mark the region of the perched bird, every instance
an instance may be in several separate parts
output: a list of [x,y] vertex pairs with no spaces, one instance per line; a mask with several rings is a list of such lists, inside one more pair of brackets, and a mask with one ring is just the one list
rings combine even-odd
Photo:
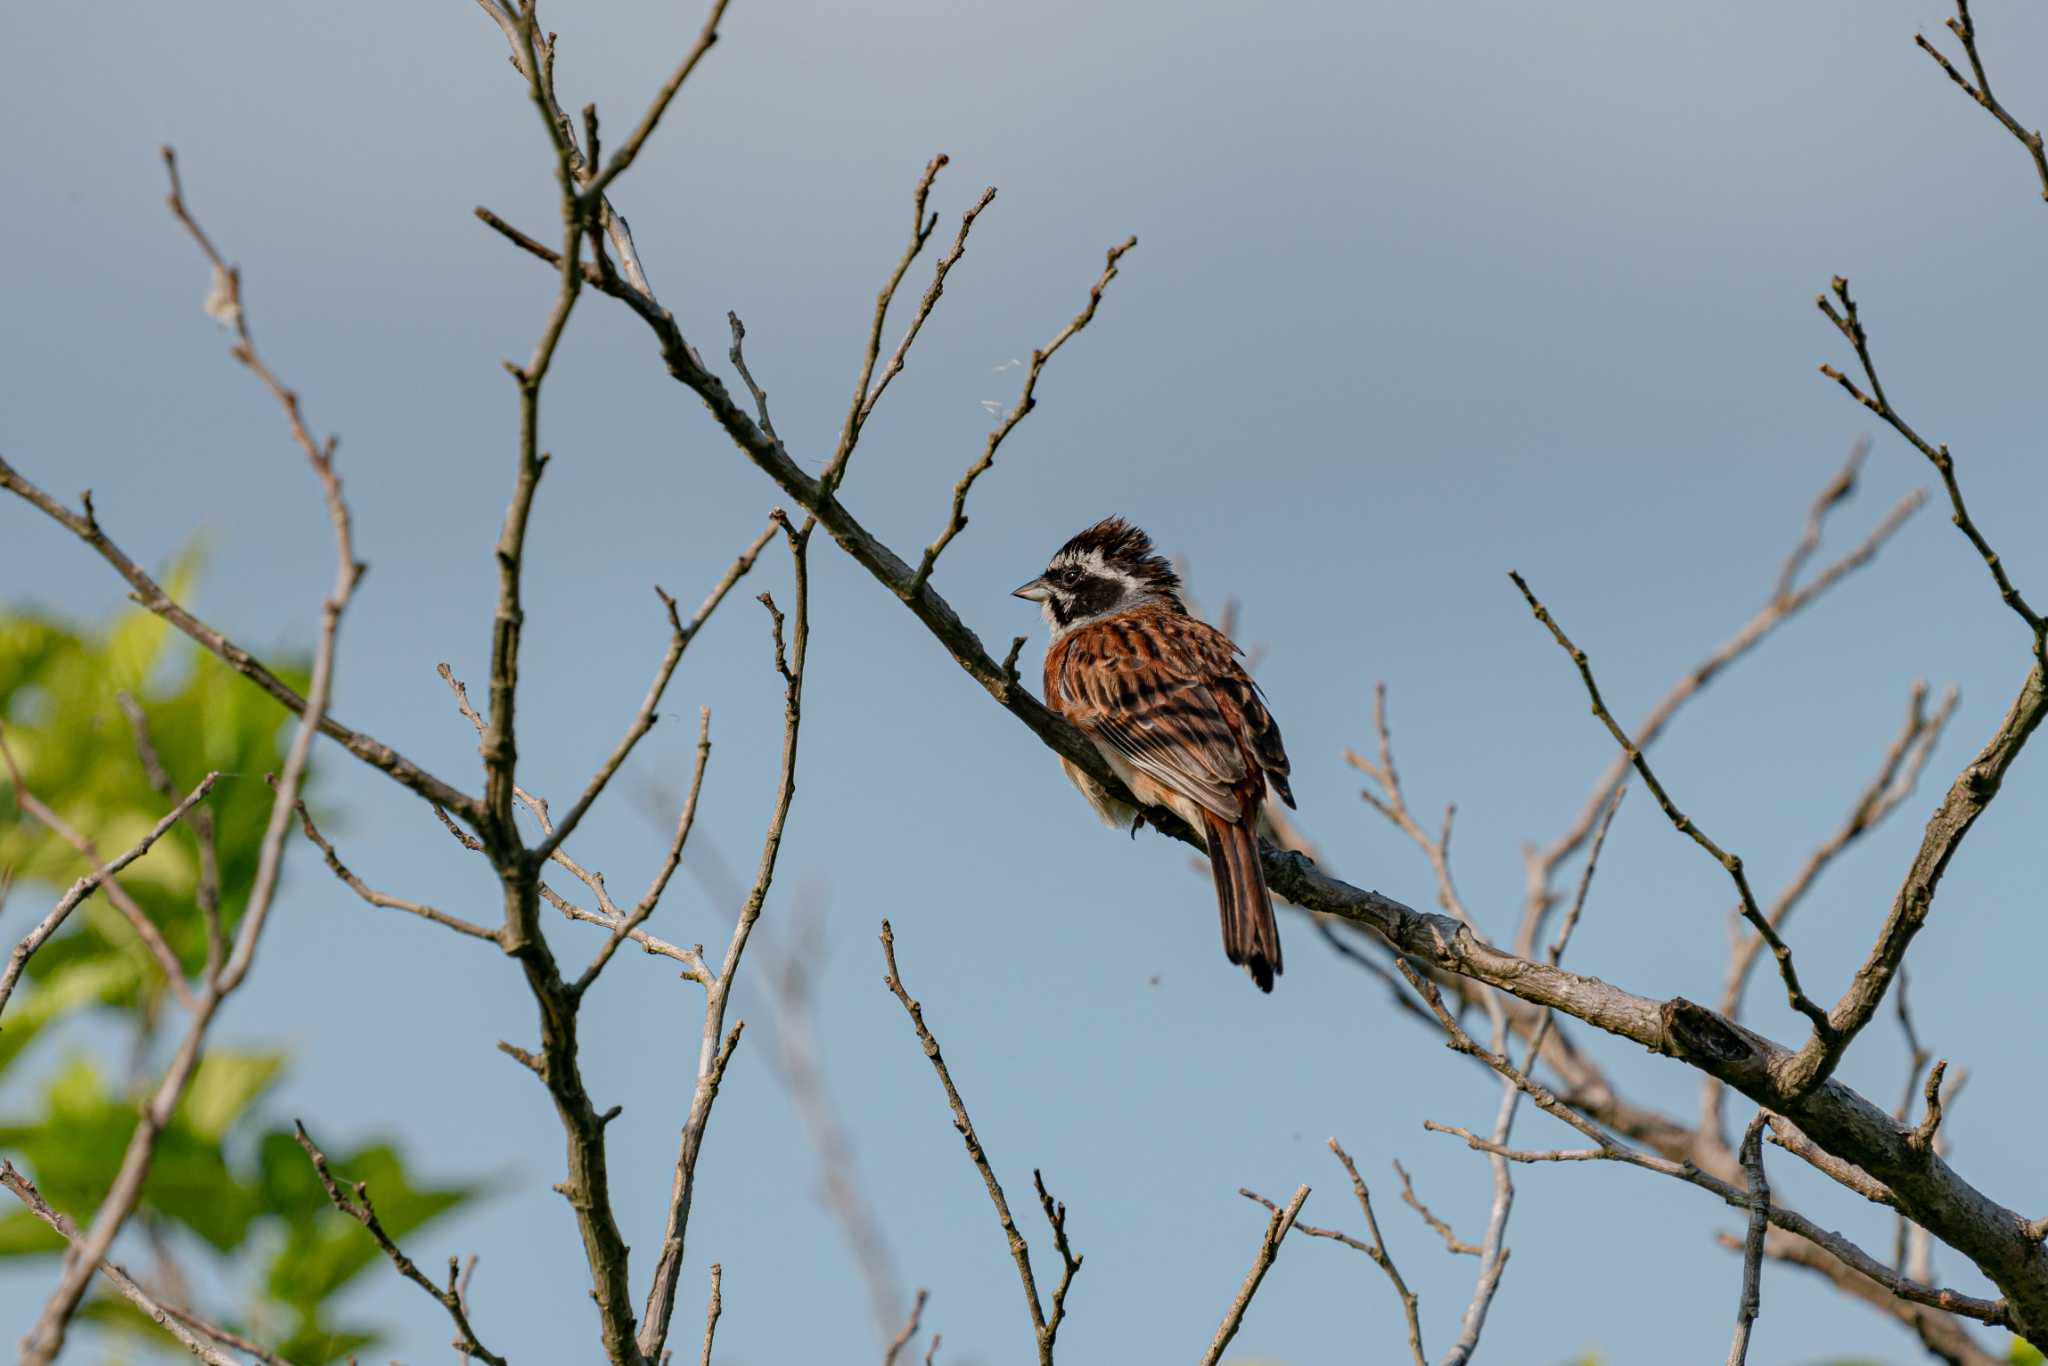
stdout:
[[[1112,771],[1142,804],[1171,809],[1203,836],[1211,860],[1226,956],[1245,967],[1263,992],[1282,969],[1282,951],[1259,856],[1258,821],[1268,786],[1293,808],[1282,738],[1257,685],[1237,661],[1239,649],[1227,636],[1190,614],[1181,597],[1181,581],[1144,532],[1113,516],[1078,533],[1055,554],[1044,573],[1014,590],[1013,595],[1040,603],[1051,633],[1043,670],[1047,705],[1087,734]],[[1108,823],[1135,828],[1143,813],[1115,798],[1087,774],[1063,758],[1063,770]]]

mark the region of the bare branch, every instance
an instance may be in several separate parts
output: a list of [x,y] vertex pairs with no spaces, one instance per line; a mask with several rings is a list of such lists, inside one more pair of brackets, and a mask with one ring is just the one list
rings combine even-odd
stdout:
[[[110,871],[96,881],[153,958],[173,994],[187,1011],[193,1008],[196,1001],[186,980],[184,967],[148,914],[121,885]],[[0,727],[0,760],[10,776],[18,808],[44,826],[83,856],[89,867],[102,864],[94,841],[76,829],[28,789],[3,731]],[[0,989],[0,1005],[4,1005],[6,992]],[[11,989],[11,977],[5,984]]]
[[762,430],[771,438],[775,438],[775,431],[769,414],[767,393],[755,380],[745,361],[743,350],[745,327],[737,313],[729,310],[727,315],[732,335],[729,358],[755,400],[757,418]]
[[1033,1169],[1034,1186],[1040,1200],[1042,1209],[1053,1234],[1055,1249],[1062,1258],[1062,1274],[1052,1294],[1046,1324],[1045,1338],[1049,1352],[1065,1313],[1065,1301],[1073,1280],[1083,1261],[1083,1255],[1073,1252],[1066,1233],[1066,1205],[1050,1196],[1039,1169]]
[[1783,1115],[1768,1114],[1769,1134],[1772,1142],[1804,1160],[1845,1187],[1873,1203],[1896,1208],[1898,1199],[1889,1189],[1861,1169],[1819,1148],[1794,1124]]
[[[1720,673],[1744,657],[1785,622],[1856,570],[1866,565],[1926,501],[1925,490],[1915,490],[1902,497],[1854,549],[1821,569],[1802,588],[1789,586],[1812,552],[1804,549],[1805,535],[1787,558],[1772,595],[1746,623],[1676,681],[1631,733],[1640,749],[1648,749],[1685,704]],[[1566,831],[1540,852],[1529,856],[1530,898],[1547,899],[1549,878],[1589,837],[1602,807],[1630,770],[1628,757],[1622,753],[1610,761]],[[1808,515],[1808,531],[1846,500],[1853,488],[1867,442],[1859,442],[1817,497]],[[1533,943],[1518,950],[1525,957],[1533,953]]]
[[[211,807],[199,806],[188,816],[197,847],[199,871],[195,898],[205,927],[207,950],[205,974],[209,979],[218,969],[226,951],[220,915],[221,884],[215,824]],[[154,748],[146,712],[132,695],[122,690],[115,698],[129,718],[138,755],[153,787],[166,798],[175,800],[179,795],[177,786]]]
[[706,981],[706,1001],[696,1078],[690,1108],[681,1133],[664,1234],[637,1342],[642,1360],[659,1361],[672,1316],[693,1198],[696,1167],[710,1116],[743,1024],[724,1031],[731,990],[775,873],[782,837],[796,786],[796,770],[809,637],[809,541],[816,519],[796,529],[779,510],[773,519],[790,548],[794,578],[794,599],[787,647],[782,633],[783,619],[769,594],[759,595],[773,622],[775,667],[784,681],[784,733],[777,790],[764,835],[755,881],[737,917],[720,970]]
[[2004,602],[2025,622],[2033,636],[2033,649],[2038,661],[2048,657],[2048,623],[2029,606],[2007,575],[2002,561],[1970,518],[1955,474],[1954,463],[1946,445],[1932,446],[1898,415],[1889,402],[1874,369],[1866,334],[1844,276],[1835,276],[1830,284],[1835,303],[1825,293],[1815,297],[1817,306],[1853,346],[1870,389],[1867,394],[1838,369],[1824,362],[1820,371],[1834,380],[1852,397],[1883,419],[1934,465],[1950,498],[1953,521],[1971,542],[1989,570]]
[[907,1322],[887,1347],[884,1358],[884,1366],[894,1366],[898,1357],[919,1330],[923,1311],[928,1299],[928,1292],[922,1287],[915,1292],[912,1308]]
[[[1385,1273],[1402,1304],[1407,1324],[1411,1351],[1417,1366],[1425,1366],[1426,1359],[1423,1346],[1419,1313],[1419,1297],[1409,1290],[1388,1254],[1371,1205],[1369,1192],[1349,1155],[1333,1136],[1327,1143],[1347,1174],[1367,1225],[1372,1246],[1362,1249]],[[1440,1225],[1413,1196],[1412,1187],[1405,1172],[1401,1172],[1405,1199],[1415,1207],[1432,1226],[1441,1229],[1453,1251],[1462,1250],[1446,1225]]]
[[373,907],[403,911],[453,930],[460,934],[492,943],[499,943],[499,933],[427,905],[406,900],[379,892],[361,881],[339,858],[333,846],[317,829],[302,799],[294,805],[305,837],[320,850],[327,865],[339,880]]
[[[893,298],[905,274],[935,229],[938,216],[935,210],[927,217],[926,208],[931,190],[939,172],[951,160],[942,152],[929,161],[913,192],[913,235],[878,296],[849,410],[834,454],[817,482],[822,497],[829,498],[840,482],[870,408],[870,385],[881,348],[881,336]],[[974,214],[970,214],[963,223],[961,239],[962,246]]]
[[[277,398],[320,486],[335,534],[336,566],[334,581],[323,602],[310,686],[276,788],[245,909],[225,961],[212,968],[190,1011],[186,1031],[161,1079],[141,1108],[115,1177],[89,1225],[66,1260],[59,1282],[22,1344],[22,1366],[47,1366],[63,1348],[69,1324],[95,1271],[141,1199],[157,1145],[202,1058],[207,1032],[222,1003],[245,982],[277,891],[286,841],[312,748],[330,701],[340,621],[365,568],[353,556],[350,518],[333,465],[334,442],[316,443],[304,427],[295,395],[279,383],[256,354],[240,299],[239,277],[225,271],[227,299],[239,341],[233,355],[260,377]],[[167,148],[164,156],[172,177],[171,209],[178,218],[189,225],[220,276],[224,270],[217,253],[185,212],[173,160]],[[110,544],[99,536],[88,499],[83,523],[104,553]],[[379,764],[397,780],[408,782],[399,770]]]
[[1051,1366],[1056,1333],[1063,1313],[1066,1292],[1081,1259],[1071,1255],[1065,1246],[1064,1207],[1055,1205],[1044,1192],[1042,1180],[1035,1179],[1065,1265],[1061,1281],[1054,1294],[1054,1313],[1049,1319],[1042,1307],[1026,1241],[1011,1215],[1004,1192],[972,1123],[936,1040],[924,1021],[921,1005],[907,993],[897,966],[893,931],[886,918],[882,923],[881,938],[887,971],[884,982],[903,1006],[944,1090],[956,1127],[994,1205],[1025,1294],[1041,1366]]
[[1733,1337],[1727,1359],[1727,1366],[1744,1366],[1754,1324],[1760,1309],[1760,1271],[1769,1221],[1770,1193],[1762,1158],[1761,1137],[1768,1115],[1760,1110],[1751,1120],[1740,1148],[1740,1160],[1748,1179],[1749,1222],[1745,1251],[1742,1286]]
[[1117,276],[1119,259],[1137,244],[1134,236],[1107,251],[1104,271],[1090,291],[1087,305],[1043,348],[1032,353],[1020,399],[1000,425],[989,433],[982,456],[969,467],[955,486],[948,522],[939,535],[926,547],[912,581],[911,592],[921,590],[946,546],[968,524],[964,506],[973,484],[992,466],[1002,442],[1036,406],[1035,387],[1045,364],[1061,347],[1093,319],[1107,285]]
[[[665,82],[631,135],[599,173],[589,176],[582,193],[587,205],[601,204],[605,190],[632,165],[671,102],[703,57],[718,40],[717,28],[729,0],[714,0],[697,40]],[[587,137],[589,162],[597,163],[599,152],[594,126]]]
[[[2007,1358],[1984,1351],[1973,1339],[1968,1329],[1953,1315],[1918,1302],[1898,1297],[1885,1285],[1873,1280],[1822,1246],[1773,1227],[1766,1237],[1765,1255],[1775,1260],[1804,1267],[1826,1278],[1832,1285],[1909,1329],[1933,1355],[1952,1366],[2005,1366]],[[1742,1241],[1723,1233],[1718,1241],[1736,1251],[1745,1247]]]
[[[1875,828],[1913,793],[1920,775],[1953,714],[1959,695],[1952,686],[1933,715],[1925,713],[1926,684],[1914,684],[1904,725],[1884,755],[1879,772],[1863,790],[1841,825],[1814,850],[1773,902],[1766,918],[1779,929],[1832,861],[1857,840]],[[1722,1011],[1732,1016],[1739,1011],[1742,989],[1764,941],[1754,934],[1743,941],[1733,957],[1721,1004]]]
[[964,254],[968,236],[976,219],[994,200],[996,188],[986,187],[976,202],[963,215],[953,246],[935,265],[933,277],[896,348],[860,404],[859,421],[855,428],[855,440],[889,384],[903,369],[910,349],[925,322],[929,318],[942,294],[946,277]]
[[503,1366],[504,1360],[481,1345],[469,1321],[466,1306],[456,1283],[444,1289],[435,1285],[387,1234],[376,1214],[365,1182],[353,1183],[353,1194],[344,1191],[330,1170],[327,1159],[299,1121],[294,1120],[294,1136],[300,1147],[305,1151],[327,1195],[337,1210],[362,1225],[400,1274],[420,1287],[447,1310],[459,1334],[453,1345],[465,1354],[478,1357],[493,1366]]
[[[122,1269],[101,1257],[92,1264],[121,1294],[180,1343],[193,1356],[211,1366],[241,1366],[235,1359],[222,1353],[198,1336],[203,1333],[221,1340],[222,1331],[200,1324],[190,1316],[160,1303]],[[81,1236],[71,1221],[49,1205],[31,1181],[9,1162],[0,1162],[0,1184],[16,1196],[36,1217],[63,1236],[77,1251]],[[271,1354],[264,1354],[267,1361],[280,1360]]]
[[1201,1366],[1216,1366],[1224,1350],[1235,1336],[1252,1299],[1277,1255],[1280,1244],[1292,1226],[1310,1191],[1308,1185],[1301,1185],[1285,1208],[1275,1211],[1269,1221],[1253,1263],[1201,1360]]
[[[1470,1148],[1520,1162],[1554,1162],[1615,1161],[1686,1181],[1719,1197],[1733,1208],[1751,1209],[1747,1192],[1685,1160],[1673,1160],[1625,1146],[1513,1066],[1503,1054],[1487,1050],[1475,1043],[1443,1005],[1439,991],[1402,961],[1411,984],[1429,1002],[1456,1050],[1480,1059],[1527,1094],[1536,1106],[1594,1141],[1594,1148],[1535,1152],[1513,1150],[1459,1128],[1426,1121],[1425,1128],[1462,1137]],[[1866,1252],[1794,1211],[1772,1204],[1768,1215],[1772,1224],[1815,1243],[1899,1297],[1999,1326],[2015,1324],[2012,1304],[2006,1299],[1993,1301],[1923,1285],[1897,1275]],[[1791,1103],[1815,1110],[1811,1092],[1791,1097]],[[1832,1080],[1824,1085],[1836,1093],[1847,1090]]]
[[696,747],[696,759],[689,788],[663,862],[646,892],[630,914],[618,920],[605,944],[573,986],[572,994],[579,998],[593,984],[622,941],[632,935],[653,912],[680,861],[692,828],[711,749],[709,737],[709,710],[700,708],[700,729]]
[[1427,1226],[1441,1237],[1450,1253],[1477,1256],[1482,1254],[1479,1245],[1459,1239],[1451,1226],[1432,1212],[1416,1195],[1409,1173],[1396,1161],[1392,1164],[1402,1184],[1402,1200],[1416,1211]]
[[1719,846],[1687,816],[1677,808],[1650,767],[1639,745],[1620,728],[1602,699],[1586,653],[1572,642],[1518,572],[1509,575],[1537,617],[1577,667],[1596,715],[1626,755],[1677,832],[1691,838],[1727,871],[1738,893],[1743,914],[1773,951],[1791,1006],[1810,1020],[1816,1040],[1828,1040],[1834,1032],[1826,1011],[1803,992],[1789,948],[1760,909],[1748,882],[1742,860]]
[[700,1360],[700,1366],[711,1366],[713,1343],[716,1325],[722,1312],[722,1265],[714,1262],[710,1268],[710,1286]]
[[2048,155],[2044,155],[2043,135],[2039,130],[2029,131],[2011,115],[1993,94],[1977,45],[1975,29],[1967,0],[1956,0],[1957,14],[1944,23],[1960,41],[1975,78],[1973,82],[1963,76],[1951,62],[1922,35],[1915,34],[1915,44],[1928,54],[1967,96],[1989,112],[2029,153],[2042,187],[2043,198],[2048,200]]
[[[110,885],[113,876],[141,857],[208,795],[221,774],[212,771],[133,846],[75,881],[44,918],[11,951],[4,974],[0,974],[0,1012],[4,1009],[30,957],[60,928],[71,912],[100,886]],[[29,795],[17,783],[17,801]]]
[[640,740],[656,722],[659,703],[686,649],[734,585],[750,571],[763,548],[776,531],[772,523],[735,559],[686,625],[679,618],[674,599],[657,587],[656,592],[666,612],[671,630],[671,641],[640,708],[626,732],[580,796],[533,852],[536,858],[545,859],[567,839]]

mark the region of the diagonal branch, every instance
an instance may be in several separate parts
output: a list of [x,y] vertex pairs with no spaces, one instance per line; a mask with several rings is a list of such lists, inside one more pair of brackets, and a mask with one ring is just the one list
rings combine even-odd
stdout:
[[[177,603],[163,588],[105,533],[98,521],[89,494],[84,497],[82,512],[73,512],[0,458],[0,488],[20,497],[87,544],[130,585],[134,602],[170,624],[301,718],[309,713],[309,702],[236,643]],[[383,742],[322,715],[319,730],[359,759],[430,802],[473,822],[479,814],[478,801],[429,773]]]
[[1107,285],[1117,276],[1120,258],[1136,246],[1135,235],[1107,251],[1104,271],[1091,289],[1086,306],[1043,348],[1033,352],[1018,402],[999,426],[989,433],[982,456],[967,469],[954,488],[948,524],[925,549],[912,582],[912,592],[922,588],[947,545],[968,525],[964,507],[973,484],[992,466],[1002,442],[1036,406],[1035,388],[1044,366],[1054,354],[1093,319]]
[[1986,110],[2021,143],[2030,155],[2042,187],[2043,198],[2048,200],[2048,154],[2044,154],[2043,136],[2039,130],[2029,131],[1994,97],[1977,44],[1975,26],[1970,14],[1968,0],[1956,0],[1957,14],[1945,21],[1945,25],[1960,40],[1975,81],[1963,76],[1951,62],[1922,35],[1915,34],[1915,44],[1930,56],[1967,96]]
[[327,865],[339,880],[365,902],[375,907],[403,911],[467,936],[493,943],[499,943],[499,933],[430,906],[382,893],[367,885],[342,862],[333,846],[321,833],[312,820],[302,799],[294,807],[306,838],[319,849]]
[[[60,928],[73,910],[101,886],[113,887],[113,877],[144,854],[208,795],[221,774],[210,771],[202,781],[133,846],[76,880],[47,914],[15,947],[0,978],[0,1013],[4,1009],[30,957]],[[16,783],[17,799],[28,796]]]
[[1252,1299],[1277,1256],[1281,1242],[1294,1225],[1297,1216],[1310,1191],[1308,1185],[1301,1185],[1285,1207],[1274,1211],[1263,1235],[1253,1263],[1201,1360],[1199,1366],[1217,1366],[1222,1353],[1236,1334]]
[[[1867,564],[1927,500],[1925,490],[1914,490],[1903,497],[1853,550],[1822,568],[1803,586],[1792,586],[1816,547],[1818,534],[1828,515],[1852,494],[1868,442],[1857,442],[1840,469],[1818,493],[1809,510],[1804,533],[1781,567],[1772,595],[1745,624],[1679,678],[1631,732],[1639,748],[1648,749],[1686,703],[1728,667],[1742,659],[1786,621],[1853,572]],[[1549,909],[1550,880],[1561,863],[1582,847],[1597,822],[1602,806],[1631,770],[1626,754],[1618,754],[1601,774],[1570,825],[1556,840],[1528,859],[1530,905],[1539,906],[1538,919]],[[1534,954],[1534,939],[1516,949],[1524,957]]]
[[[202,1336],[233,1342],[232,1336],[203,1323],[184,1312],[159,1302],[122,1268],[102,1258],[95,1262],[98,1271],[134,1306],[178,1341],[191,1355],[211,1366],[240,1366],[239,1362],[202,1340]],[[76,1247],[81,1236],[72,1221],[50,1206],[31,1181],[8,1162],[0,1162],[0,1184],[16,1196],[34,1215]],[[261,1359],[282,1364],[282,1359],[265,1351]]]
[[[1572,1150],[1525,1151],[1509,1149],[1461,1128],[1425,1121],[1426,1129],[1460,1137],[1474,1150],[1525,1163],[1615,1161],[1676,1178],[1711,1192],[1733,1208],[1748,1210],[1753,1207],[1746,1191],[1685,1161],[1676,1161],[1623,1145],[1514,1066],[1505,1055],[1485,1049],[1471,1039],[1444,1006],[1435,986],[1406,966],[1411,982],[1433,1008],[1456,1050],[1480,1059],[1527,1094],[1537,1107],[1593,1140],[1594,1147]],[[1846,1239],[1781,1206],[1769,1206],[1770,1223],[1819,1245],[1899,1297],[1991,1324],[2017,1327],[2012,1304],[2004,1299],[1992,1301],[1918,1283],[1899,1276]]]
[[1657,803],[1677,831],[1690,837],[1727,871],[1739,895],[1742,915],[1773,950],[1790,1004],[1812,1023],[1815,1039],[1828,1040],[1834,1031],[1826,1012],[1802,990],[1789,948],[1755,901],[1740,857],[1725,851],[1675,805],[1649,765],[1639,745],[1621,729],[1602,699],[1586,653],[1572,642],[1518,572],[1510,571],[1510,576],[1532,610],[1577,667],[1594,712],[1638,772]]
[[[1371,1205],[1369,1192],[1351,1159],[1334,1137],[1327,1142],[1351,1179],[1354,1193],[1363,1211],[1371,1242],[1362,1241],[1338,1230],[1319,1227],[1296,1221],[1293,1230],[1307,1236],[1332,1240],[1365,1254],[1387,1277],[1402,1305],[1407,1322],[1410,1348],[1416,1366],[1428,1366],[1422,1346],[1418,1296],[1410,1290],[1387,1252]],[[1261,1205],[1276,1216],[1282,1213],[1281,1206],[1250,1190],[1241,1188],[1239,1193]]]
[[[1064,1313],[1065,1295],[1082,1259],[1071,1254],[1065,1235],[1065,1210],[1046,1193],[1041,1179],[1034,1172],[1034,1180],[1064,1264],[1062,1277],[1053,1295],[1053,1313],[1049,1318],[1041,1304],[1027,1242],[1013,1219],[1004,1193],[949,1071],[938,1042],[923,1019],[921,1004],[908,994],[897,965],[893,930],[885,918],[880,935],[887,969],[884,982],[907,1012],[926,1056],[931,1062],[944,1091],[957,1129],[994,1205],[1010,1253],[1016,1265],[1026,1300],[1041,1366],[1051,1366],[1057,1331]],[[1297,1209],[1306,1192],[1305,1186],[1293,1205]]]
[[[142,1105],[114,1179],[87,1228],[68,1254],[58,1283],[20,1347],[23,1366],[48,1366],[62,1349],[70,1323],[98,1266],[140,1202],[158,1144],[202,1059],[207,1033],[221,1006],[246,980],[275,899],[292,815],[331,696],[339,626],[365,567],[353,558],[349,515],[333,465],[334,443],[314,444],[299,420],[296,400],[273,379],[254,354],[239,301],[239,282],[233,281],[229,295],[241,344],[236,357],[256,371],[283,398],[286,415],[319,483],[335,534],[336,566],[334,581],[322,603],[310,688],[278,780],[245,909],[225,961],[212,965],[190,1012],[185,1033],[154,1090]],[[190,222],[178,193],[174,161],[165,153],[173,174],[172,208],[181,221]],[[203,234],[195,234],[219,271],[218,257]],[[89,500],[84,520],[92,521]]]
[[[730,0],[715,0],[696,41],[664,83],[630,136],[599,173],[588,177],[582,193],[585,200],[593,204],[600,202],[607,188],[632,165],[670,104],[703,57],[718,40],[718,25]],[[596,138],[591,137],[589,151],[593,162],[597,157]]]
[[1954,522],[1970,541],[1989,570],[2002,600],[2025,622],[2034,637],[2033,649],[2038,660],[2048,660],[2048,622],[2032,609],[2008,577],[2003,563],[1969,515],[1955,472],[1954,461],[1946,445],[1930,445],[1892,407],[1877,376],[1864,329],[1845,277],[1835,276],[1830,285],[1836,301],[1831,303],[1826,293],[1815,297],[1817,306],[1853,346],[1870,390],[1866,393],[1836,367],[1823,362],[1820,371],[1837,383],[1853,398],[1878,415],[1936,467],[1949,498]]
[[[929,161],[914,190],[912,234],[908,245],[878,294],[852,399],[834,453],[818,481],[823,492],[828,498],[843,478],[845,468],[859,439],[860,432],[879,390],[870,390],[873,373],[880,354],[882,334],[887,315],[901,281],[935,229],[939,218],[936,212],[926,213],[930,192],[938,174],[951,160],[942,152]],[[979,210],[979,205],[964,218],[956,251],[964,248],[966,234]],[[923,321],[922,314],[913,321],[912,336]],[[943,279],[945,262],[938,276]]]
[[696,1169],[710,1117],[744,1021],[725,1031],[724,1023],[742,959],[774,878],[783,835],[795,790],[803,695],[810,631],[808,550],[814,519],[796,529],[778,510],[774,521],[790,548],[794,577],[794,604],[787,620],[789,635],[785,645],[785,618],[767,592],[758,598],[770,615],[775,666],[784,683],[784,733],[776,795],[763,838],[755,881],[737,917],[720,967],[715,976],[701,967],[706,998],[695,1083],[689,1110],[681,1133],[663,1237],[643,1315],[637,1347],[644,1362],[660,1362],[673,1313],[694,1194]]
[[419,1286],[447,1310],[459,1334],[453,1345],[466,1356],[476,1356],[492,1366],[504,1366],[504,1359],[481,1346],[469,1321],[463,1298],[454,1284],[445,1289],[435,1285],[387,1234],[376,1214],[365,1182],[353,1182],[353,1194],[344,1191],[330,1170],[326,1156],[312,1140],[301,1122],[294,1120],[294,1136],[300,1147],[305,1151],[326,1194],[337,1210],[362,1225],[401,1275]]
[[544,860],[567,839],[640,741],[656,722],[659,704],[682,656],[733,586],[751,570],[760,553],[777,528],[771,523],[743,550],[718,581],[686,625],[680,620],[674,599],[656,587],[671,628],[670,643],[638,712],[617,745],[574,803],[532,853],[537,860]]

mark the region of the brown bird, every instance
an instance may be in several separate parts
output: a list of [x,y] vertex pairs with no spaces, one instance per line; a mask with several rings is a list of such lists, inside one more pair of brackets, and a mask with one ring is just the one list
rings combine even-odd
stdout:
[[[1086,733],[1111,769],[1141,804],[1171,809],[1203,837],[1211,860],[1226,956],[1246,968],[1260,989],[1269,992],[1282,967],[1282,951],[1260,860],[1258,825],[1268,786],[1293,808],[1288,759],[1261,690],[1236,660],[1241,651],[1227,636],[1188,613],[1178,578],[1144,532],[1113,516],[1078,533],[1055,554],[1045,572],[1015,590],[1015,595],[1040,603],[1052,635],[1044,663],[1047,705]],[[1063,770],[1106,821],[1135,830],[1143,812],[1111,796],[1098,782],[1063,758]]]

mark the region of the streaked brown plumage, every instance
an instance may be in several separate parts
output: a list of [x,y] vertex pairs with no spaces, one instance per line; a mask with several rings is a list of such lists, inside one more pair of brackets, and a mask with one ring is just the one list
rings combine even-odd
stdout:
[[[1283,964],[1278,934],[1259,859],[1258,822],[1268,785],[1292,807],[1288,762],[1277,726],[1228,637],[1188,613],[1179,595],[1179,581],[1142,532],[1113,517],[1085,530],[1060,550],[1044,575],[1016,591],[1042,603],[1055,636],[1044,661],[1047,704],[1088,734],[1117,776],[1143,804],[1171,809],[1204,837],[1210,855],[1227,957],[1246,968],[1261,989],[1269,991]],[[1121,825],[1138,815],[1064,759],[1067,775],[1106,819]]]

